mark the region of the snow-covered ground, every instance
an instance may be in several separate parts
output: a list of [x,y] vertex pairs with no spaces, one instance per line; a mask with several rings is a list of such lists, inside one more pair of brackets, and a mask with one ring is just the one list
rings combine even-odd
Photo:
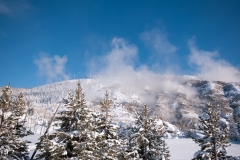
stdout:
[[32,143],[28,143],[29,154],[30,152],[29,157],[33,156],[32,155],[32,154],[34,151],[36,147],[36,145],[35,144],[40,141],[37,139],[41,136],[39,134],[35,134],[33,135],[29,135],[25,137],[24,137],[20,139],[22,140],[30,141]]
[[[166,139],[166,142],[169,147],[171,156],[170,159],[173,160],[188,160],[193,158],[194,153],[200,149],[200,148],[192,139],[186,138],[181,138],[177,139]],[[226,148],[228,149],[228,155],[236,156],[240,156],[240,143],[232,143],[230,147]]]
[[[166,139],[166,142],[169,147],[171,156],[170,159],[173,160],[188,160],[193,158],[194,153],[200,149],[200,148],[197,144],[192,141],[192,139],[186,138],[179,138],[174,139]],[[228,155],[236,156],[240,156],[240,142],[236,143],[231,143],[233,144],[229,147],[228,148]],[[35,148],[35,143],[38,142],[39,135],[37,134],[35,135],[31,135],[27,137],[26,137],[23,139],[33,142],[29,144],[30,156]]]

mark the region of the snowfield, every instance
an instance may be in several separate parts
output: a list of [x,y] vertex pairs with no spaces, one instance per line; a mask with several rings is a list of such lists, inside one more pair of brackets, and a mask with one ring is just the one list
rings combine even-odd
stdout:
[[[170,159],[173,160],[188,160],[192,159],[195,152],[199,150],[200,150],[200,148],[192,139],[186,138],[180,138],[178,139],[165,139],[166,142],[169,148],[171,156]],[[228,147],[228,155],[236,156],[240,156],[240,142],[236,143],[232,143],[230,147]]]
[[[186,138],[176,138],[172,139],[165,139],[166,142],[169,148],[171,156],[170,159],[173,160],[189,160],[193,158],[194,153],[200,149],[200,147],[195,143],[194,143],[192,139]],[[230,147],[228,147],[228,155],[236,156],[240,156],[240,141],[239,141],[235,143],[232,143]],[[35,148],[35,142],[36,144],[39,140],[38,141],[39,135],[37,134],[33,135],[31,135],[27,137],[23,137],[25,138],[23,139],[33,142],[29,144],[30,155],[30,157],[33,152]]]

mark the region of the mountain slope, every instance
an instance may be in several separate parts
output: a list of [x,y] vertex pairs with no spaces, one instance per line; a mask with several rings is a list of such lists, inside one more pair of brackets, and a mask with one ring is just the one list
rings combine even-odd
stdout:
[[[101,83],[101,81],[94,79],[82,79],[81,83],[83,90],[86,94],[87,104],[92,108],[99,111],[99,101],[103,99],[105,91],[108,90],[110,98],[113,102],[111,110],[111,114],[113,121],[120,122],[130,122],[134,120],[134,111],[138,110],[139,107],[146,103],[151,107],[152,111],[151,111],[154,116],[161,117],[162,119],[186,128],[195,128],[198,120],[198,114],[200,114],[204,108],[206,103],[211,103],[226,116],[233,116],[236,118],[240,117],[240,83],[228,83],[217,81],[212,82],[208,81],[203,81],[191,79],[181,83],[183,88],[189,88],[195,93],[189,96],[189,94],[177,91],[175,92],[166,92],[163,90],[152,90],[147,87],[139,89],[138,92],[134,93],[128,90],[119,83],[115,83],[108,85]],[[78,80],[70,80],[37,87],[30,89],[14,89],[14,95],[20,92],[24,93],[26,100],[30,102],[30,105],[34,107],[39,118],[49,118],[61,101],[63,97],[67,97],[69,92],[73,93],[77,85]]]

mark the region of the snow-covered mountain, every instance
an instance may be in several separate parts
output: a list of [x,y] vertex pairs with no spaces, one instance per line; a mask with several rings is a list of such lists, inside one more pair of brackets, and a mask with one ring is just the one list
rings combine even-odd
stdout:
[[[202,111],[206,105],[209,102],[216,106],[226,118],[234,116],[235,117],[240,117],[240,83],[228,83],[217,81],[212,82],[210,81],[200,81],[193,78],[180,83],[183,90],[179,90],[168,92],[164,90],[158,90],[148,87],[147,85],[143,88],[138,89],[135,93],[127,87],[120,84],[122,83],[112,83],[107,85],[96,79],[81,79],[81,85],[86,96],[87,104],[93,109],[101,112],[99,103],[104,97],[106,90],[108,90],[110,98],[112,101],[111,115],[114,122],[130,122],[134,120],[134,111],[138,110],[139,106],[142,106],[145,102],[152,110],[152,114],[164,120],[177,125],[177,126],[187,128],[192,128],[196,127],[196,123],[198,120],[198,116]],[[13,89],[15,95],[21,92],[25,95],[26,100],[30,102],[30,106],[35,107],[35,113],[38,117],[38,124],[41,119],[46,119],[50,118],[57,107],[63,99],[68,97],[68,93],[74,93],[77,86],[78,80],[70,80],[61,82],[45,85],[29,89]],[[187,91],[192,92],[190,95]],[[64,108],[63,104],[60,108]]]

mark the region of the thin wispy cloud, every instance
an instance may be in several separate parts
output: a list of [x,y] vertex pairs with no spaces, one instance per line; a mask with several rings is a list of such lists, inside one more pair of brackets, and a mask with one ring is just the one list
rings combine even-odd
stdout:
[[27,1],[21,0],[17,1],[7,0],[0,0],[0,14],[1,14],[13,17],[17,16],[21,16],[24,15],[27,10],[29,10],[33,9],[33,6],[26,2]]
[[239,82],[240,80],[240,73],[238,69],[226,61],[221,59],[219,59],[219,55],[217,51],[215,51],[211,52],[198,49],[195,44],[195,40],[191,38],[188,42],[188,46],[191,52],[189,56],[189,62],[197,67],[197,71],[200,75],[199,76],[200,79],[207,80],[216,81],[235,82]]
[[168,54],[175,53],[177,51],[177,47],[170,43],[168,39],[167,38],[166,34],[160,31],[162,30],[159,29],[152,29],[154,30],[150,30],[143,32],[140,36],[140,37],[146,44],[147,45],[153,49],[159,54]]
[[52,57],[45,53],[40,53],[38,59],[34,60],[34,62],[37,66],[39,71],[39,74],[44,77],[46,77],[48,83],[53,82],[59,81],[62,80],[68,80],[69,78],[69,77],[65,72],[65,66],[67,62],[68,61],[67,56],[60,57],[59,55],[55,55]]
[[7,5],[0,1],[0,14],[11,15],[13,14],[13,10],[8,7]]

